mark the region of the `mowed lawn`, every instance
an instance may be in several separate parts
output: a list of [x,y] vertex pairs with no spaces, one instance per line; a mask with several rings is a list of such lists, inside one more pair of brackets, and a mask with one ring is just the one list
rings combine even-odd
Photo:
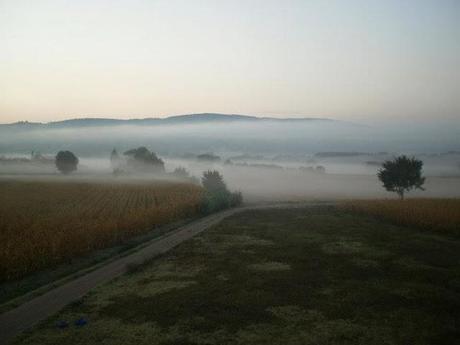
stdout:
[[[316,208],[248,211],[232,217],[160,258],[139,267],[109,284],[100,287],[85,298],[17,340],[18,344],[274,344],[424,344],[460,344],[460,238],[442,234],[393,225],[362,215],[356,215],[325,206]],[[61,330],[55,326],[59,320],[67,320],[71,325]],[[74,321],[83,317],[89,322],[81,327],[74,326]]]

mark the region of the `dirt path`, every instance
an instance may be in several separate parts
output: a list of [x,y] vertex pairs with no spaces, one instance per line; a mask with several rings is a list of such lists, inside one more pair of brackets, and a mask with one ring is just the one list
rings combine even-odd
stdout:
[[149,244],[141,249],[75,279],[49,291],[27,302],[16,308],[6,312],[0,316],[0,344],[6,344],[19,334],[41,321],[53,315],[70,303],[82,297],[92,289],[98,285],[105,283],[126,272],[129,265],[141,264],[146,260],[164,253],[185,241],[232,215],[243,211],[267,208],[300,207],[306,206],[308,204],[274,204],[270,205],[264,205],[250,206],[223,211],[203,218],[181,227],[172,232],[154,240]]

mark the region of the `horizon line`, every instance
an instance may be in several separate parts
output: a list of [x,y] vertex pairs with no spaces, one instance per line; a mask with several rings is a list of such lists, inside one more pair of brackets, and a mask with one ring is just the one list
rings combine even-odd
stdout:
[[180,114],[168,115],[160,117],[132,117],[128,118],[88,116],[76,117],[70,117],[65,119],[53,121],[37,121],[21,120],[14,122],[0,123],[0,125],[30,124],[37,124],[44,125],[60,123],[72,121],[84,120],[121,121],[119,122],[130,121],[160,120],[165,120],[180,117],[203,115],[209,115],[227,117],[240,117],[249,119],[272,120],[278,120],[282,121],[289,120],[314,120],[337,121],[341,121],[332,118],[322,117],[314,117],[302,115],[292,115],[292,117],[282,117],[259,115],[240,114],[230,113],[217,113],[206,112],[202,113],[194,113]]

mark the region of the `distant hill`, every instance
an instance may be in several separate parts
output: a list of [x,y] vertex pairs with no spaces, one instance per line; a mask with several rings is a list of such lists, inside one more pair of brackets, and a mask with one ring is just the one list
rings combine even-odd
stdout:
[[45,123],[19,122],[14,124],[0,125],[0,155],[20,154],[28,156],[32,150],[53,156],[60,150],[71,150],[80,157],[107,157],[114,148],[122,152],[134,148],[144,146],[162,156],[179,156],[190,153],[196,155],[209,153],[224,154],[230,156],[248,155],[254,157],[258,155],[284,157],[292,155],[320,153],[319,156],[332,156],[355,155],[365,152],[435,152],[458,151],[458,127],[454,123],[447,131],[445,127],[439,127],[437,131],[440,135],[432,136],[434,126],[417,127],[417,132],[411,127],[405,128],[386,126],[369,126],[359,123],[321,118],[279,118],[230,114],[203,113],[159,118],[130,119],[126,120],[95,118],[84,118]]
[[27,129],[30,128],[64,128],[87,127],[114,126],[124,125],[147,126],[174,124],[183,124],[229,122],[235,122],[239,121],[250,122],[265,122],[269,121],[286,122],[326,121],[333,121],[333,120],[322,118],[283,118],[261,117],[233,114],[202,113],[200,114],[193,114],[172,116],[164,118],[155,118],[133,119],[124,120],[120,119],[92,118],[82,118],[59,121],[54,122],[42,123],[24,121],[8,124],[0,124],[0,127],[11,127]]

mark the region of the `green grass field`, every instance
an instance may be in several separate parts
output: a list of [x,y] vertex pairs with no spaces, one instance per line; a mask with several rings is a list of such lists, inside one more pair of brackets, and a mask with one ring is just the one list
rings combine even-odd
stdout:
[[[264,210],[245,212],[232,217],[160,258],[137,268],[109,284],[100,287],[83,299],[17,340],[16,344],[180,344],[184,345],[201,344],[367,344],[425,344],[448,345],[460,343],[460,239],[448,235],[392,225],[363,215],[347,213],[328,206],[306,209]],[[81,317],[88,318],[88,325],[78,328],[71,323]],[[67,320],[72,324],[67,329],[58,329],[55,325],[58,320]]]

